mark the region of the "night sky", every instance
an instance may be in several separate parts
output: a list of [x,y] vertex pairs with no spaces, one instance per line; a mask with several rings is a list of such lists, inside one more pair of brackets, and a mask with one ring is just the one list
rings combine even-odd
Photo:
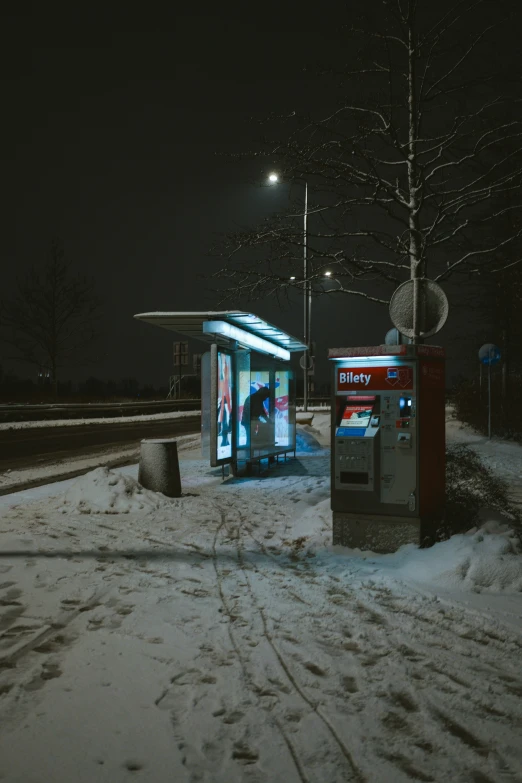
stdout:
[[[132,314],[152,310],[216,309],[219,301],[208,278],[220,263],[207,255],[216,235],[255,222],[288,204],[288,187],[259,188],[250,182],[267,174],[261,164],[239,162],[223,155],[255,148],[265,129],[249,119],[329,103],[330,98],[313,72],[314,63],[341,56],[341,22],[346,19],[345,3],[329,3],[322,15],[298,12],[298,6],[226,4],[218,11],[190,15],[148,4],[136,9],[119,4],[50,4],[2,17],[3,32],[3,221],[3,285],[8,290],[16,274],[44,258],[52,236],[60,236],[75,267],[94,277],[104,301],[104,339],[98,363],[66,377],[137,378],[140,382],[165,385],[170,371],[173,334],[132,321]],[[314,300],[312,330],[323,358],[330,345],[381,343],[390,324],[385,309],[344,298]],[[271,302],[237,303],[237,308],[251,310],[302,337],[302,307],[299,303],[282,313]],[[325,376],[326,358],[319,360],[319,375]],[[17,374],[30,376],[32,369],[18,366]],[[15,367],[1,358],[6,369]]]

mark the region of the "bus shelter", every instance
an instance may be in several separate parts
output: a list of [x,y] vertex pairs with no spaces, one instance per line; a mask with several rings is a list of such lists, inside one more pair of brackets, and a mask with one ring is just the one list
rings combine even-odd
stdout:
[[296,391],[294,374],[290,366],[291,352],[304,352],[305,344],[254,314],[234,311],[204,312],[153,312],[134,315],[136,319],[209,344],[209,350],[203,354],[201,362],[202,438],[202,453],[212,466],[231,464],[235,472],[241,463],[248,465],[265,458],[269,460],[296,451]]

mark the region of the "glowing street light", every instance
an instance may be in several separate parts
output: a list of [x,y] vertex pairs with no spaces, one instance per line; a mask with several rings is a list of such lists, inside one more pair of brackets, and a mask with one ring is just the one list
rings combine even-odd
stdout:
[[279,178],[277,174],[275,173],[271,173],[268,178],[269,182],[273,183],[277,183],[279,180]]

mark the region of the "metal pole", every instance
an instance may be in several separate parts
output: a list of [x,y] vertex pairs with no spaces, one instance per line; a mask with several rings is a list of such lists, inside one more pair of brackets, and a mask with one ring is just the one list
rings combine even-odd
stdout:
[[[413,279],[413,343],[418,345],[419,339],[420,326],[419,321],[420,321],[419,314],[420,305],[419,288],[419,280],[416,275]],[[417,270],[414,274],[417,275]]]
[[304,353],[304,385],[303,389],[304,401],[303,410],[308,411],[308,370],[310,343],[311,292],[309,290],[307,252],[307,221],[308,199],[308,188],[307,181],[305,181],[304,211],[303,234],[303,257],[304,265],[303,269],[304,275],[304,342],[307,345]]
[[491,363],[492,353],[490,348],[489,354],[488,373],[488,437],[491,441]]

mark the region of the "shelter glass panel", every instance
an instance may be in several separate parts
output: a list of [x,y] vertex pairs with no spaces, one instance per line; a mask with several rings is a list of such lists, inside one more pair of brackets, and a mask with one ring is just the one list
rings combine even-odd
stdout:
[[202,458],[210,460],[210,441],[211,419],[211,357],[210,352],[205,352],[201,358],[201,450]]

